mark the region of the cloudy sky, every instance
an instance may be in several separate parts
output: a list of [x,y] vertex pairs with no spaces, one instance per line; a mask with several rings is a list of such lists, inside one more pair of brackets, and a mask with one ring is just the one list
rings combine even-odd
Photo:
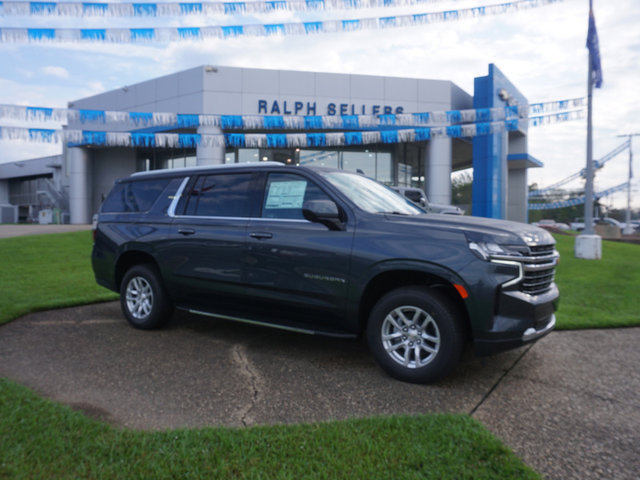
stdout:
[[[420,26],[304,36],[249,37],[164,44],[94,44],[90,43],[40,44],[0,43],[0,104],[65,107],[68,101],[204,64],[212,65],[364,74],[450,80],[473,94],[473,78],[487,74],[489,63],[495,63],[532,103],[586,96],[588,0],[564,0],[557,3],[500,15]],[[624,141],[618,134],[640,133],[640,0],[593,0],[601,51],[604,85],[594,93],[594,159],[600,158]],[[256,24],[341,19],[355,19],[466,8],[497,3],[490,0],[426,0],[412,7],[305,12],[284,11],[250,16],[187,17],[123,18],[22,17],[0,16],[0,27],[90,28],[196,26]],[[544,168],[530,170],[529,181],[543,187],[571,175],[586,165],[586,119],[529,129],[529,153],[544,163]],[[0,162],[59,153],[61,147],[0,141]],[[596,192],[627,181],[628,151],[607,163],[596,175]],[[640,136],[634,140],[636,177],[633,182],[634,206],[640,205]],[[620,193],[610,197],[606,203],[618,207],[626,206],[626,194]],[[3,120],[2,125],[19,125]],[[567,187],[580,187],[579,181]]]

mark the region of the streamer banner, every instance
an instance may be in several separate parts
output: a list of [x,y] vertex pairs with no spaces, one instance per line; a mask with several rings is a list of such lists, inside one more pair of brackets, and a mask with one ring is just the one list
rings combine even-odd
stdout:
[[557,111],[563,111],[584,108],[586,105],[586,97],[579,97],[570,99],[560,100],[529,104],[529,111],[531,115],[546,113]]
[[160,3],[122,2],[73,2],[39,1],[28,2],[20,1],[0,1],[0,16],[56,16],[79,17],[119,17],[202,16],[268,13],[276,11],[313,11],[395,7],[405,7],[438,2],[442,0],[277,0],[275,1],[219,2],[206,1],[202,2],[164,2]]
[[[535,198],[543,196],[545,194],[557,189],[561,186],[586,175],[586,169],[583,169],[543,189],[532,190],[528,193],[529,198]],[[628,139],[620,145],[600,159],[594,161],[594,167],[597,169],[601,169],[606,163],[614,158],[622,152],[631,147],[630,139]]]
[[204,134],[129,132],[116,132],[64,129],[51,129],[12,127],[0,127],[0,140],[17,140],[44,143],[66,143],[76,146],[103,146],[181,148],[194,148],[199,145],[210,147],[275,148],[329,147],[334,146],[405,143],[430,140],[436,138],[456,138],[518,130],[523,128],[522,122],[527,120],[515,120],[497,121],[465,125],[378,130],[283,134],[285,133],[258,133],[254,134],[240,133]]
[[[545,114],[529,117],[533,111],[531,106],[511,106],[489,109],[475,109],[427,112],[407,114],[310,116],[288,115],[252,115],[238,116],[234,115],[182,114],[163,112],[132,112],[54,108],[14,105],[0,105],[0,119],[15,120],[25,122],[54,122],[75,125],[106,125],[113,126],[113,130],[153,127],[183,128],[216,127],[226,130],[338,130],[374,128],[401,126],[438,126],[529,118],[533,126],[574,119],[574,111]],[[575,99],[533,104],[539,109],[557,110],[573,104]],[[570,114],[566,119],[564,113]]]
[[76,145],[113,146],[180,148],[194,147],[200,145],[257,148],[306,147],[330,146],[406,143],[425,141],[435,138],[464,138],[526,129],[528,120],[515,118],[496,122],[480,122],[472,124],[410,128],[406,127],[359,131],[296,133],[291,134],[279,133],[258,133],[252,134],[240,133],[202,134],[164,133],[66,129],[49,129],[0,126],[0,140],[16,140],[51,143],[68,143]]
[[[529,203],[528,210],[546,210],[563,208],[573,206],[580,205],[585,203],[585,197],[583,196],[562,201],[547,203]],[[627,182],[600,192],[594,193],[595,198],[605,197],[617,192],[622,191],[627,189],[629,184]]]
[[562,122],[577,120],[585,118],[585,113],[584,108],[580,110],[576,110],[565,112],[547,114],[529,117],[529,125],[533,127],[540,126]]
[[[279,35],[307,35],[321,33],[334,33],[417,26],[435,23],[457,21],[465,19],[504,14],[560,2],[563,0],[515,0],[510,2],[455,10],[370,18],[270,24],[259,24],[197,27],[117,28],[82,29],[74,28],[0,28],[0,41],[5,42],[23,43],[27,42],[42,43],[75,42],[112,43],[143,43],[158,42],[162,43],[189,40],[222,39],[247,36],[256,37]],[[150,4],[141,4],[146,8]]]

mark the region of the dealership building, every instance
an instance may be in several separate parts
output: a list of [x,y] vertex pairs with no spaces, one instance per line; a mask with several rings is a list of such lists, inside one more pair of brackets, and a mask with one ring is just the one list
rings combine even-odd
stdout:
[[[471,208],[473,215],[527,222],[527,169],[543,165],[528,154],[526,125],[517,129],[473,136],[440,137],[397,143],[376,143],[310,147],[229,145],[205,143],[170,147],[150,146],[110,146],[93,142],[68,143],[64,145],[62,155],[0,164],[0,222],[24,221],[89,223],[116,179],[144,170],[271,160],[297,165],[317,165],[361,172],[385,184],[422,188],[433,203],[451,203],[451,172],[473,167],[473,196]],[[236,116],[264,116],[346,117],[485,109],[515,105],[527,107],[528,101],[493,63],[487,75],[475,78],[473,95],[449,81],[421,79],[228,67],[201,66],[86,98],[70,101],[69,109],[96,112],[107,111]],[[221,126],[194,126],[183,124],[136,127],[137,132],[218,135],[226,133]],[[131,126],[103,124],[91,130],[132,130]],[[264,133],[259,126],[232,131],[246,135]],[[67,129],[84,128],[70,120]],[[323,126],[315,125],[312,132],[323,132]],[[302,128],[295,133],[310,131]]]

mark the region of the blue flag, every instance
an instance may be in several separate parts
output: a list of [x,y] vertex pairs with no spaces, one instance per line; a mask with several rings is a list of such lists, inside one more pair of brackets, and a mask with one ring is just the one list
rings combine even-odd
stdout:
[[599,48],[599,44],[591,0],[590,2],[588,33],[587,41],[586,45],[589,51],[591,58],[590,71],[596,88],[601,88],[603,80]]

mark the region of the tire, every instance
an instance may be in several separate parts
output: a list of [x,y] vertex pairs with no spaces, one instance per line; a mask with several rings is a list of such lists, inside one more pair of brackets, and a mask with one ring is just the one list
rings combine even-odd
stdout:
[[157,270],[154,266],[147,264],[132,266],[124,276],[121,284],[120,293],[121,308],[125,317],[132,326],[139,329],[149,330],[161,327],[170,319],[173,313],[173,306],[168,299]]
[[447,375],[459,362],[464,347],[465,337],[461,321],[458,317],[458,310],[448,298],[436,291],[423,287],[413,286],[401,288],[390,292],[377,301],[370,314],[367,329],[367,338],[369,347],[378,364],[391,376],[400,380],[413,383],[428,383],[433,382]]

